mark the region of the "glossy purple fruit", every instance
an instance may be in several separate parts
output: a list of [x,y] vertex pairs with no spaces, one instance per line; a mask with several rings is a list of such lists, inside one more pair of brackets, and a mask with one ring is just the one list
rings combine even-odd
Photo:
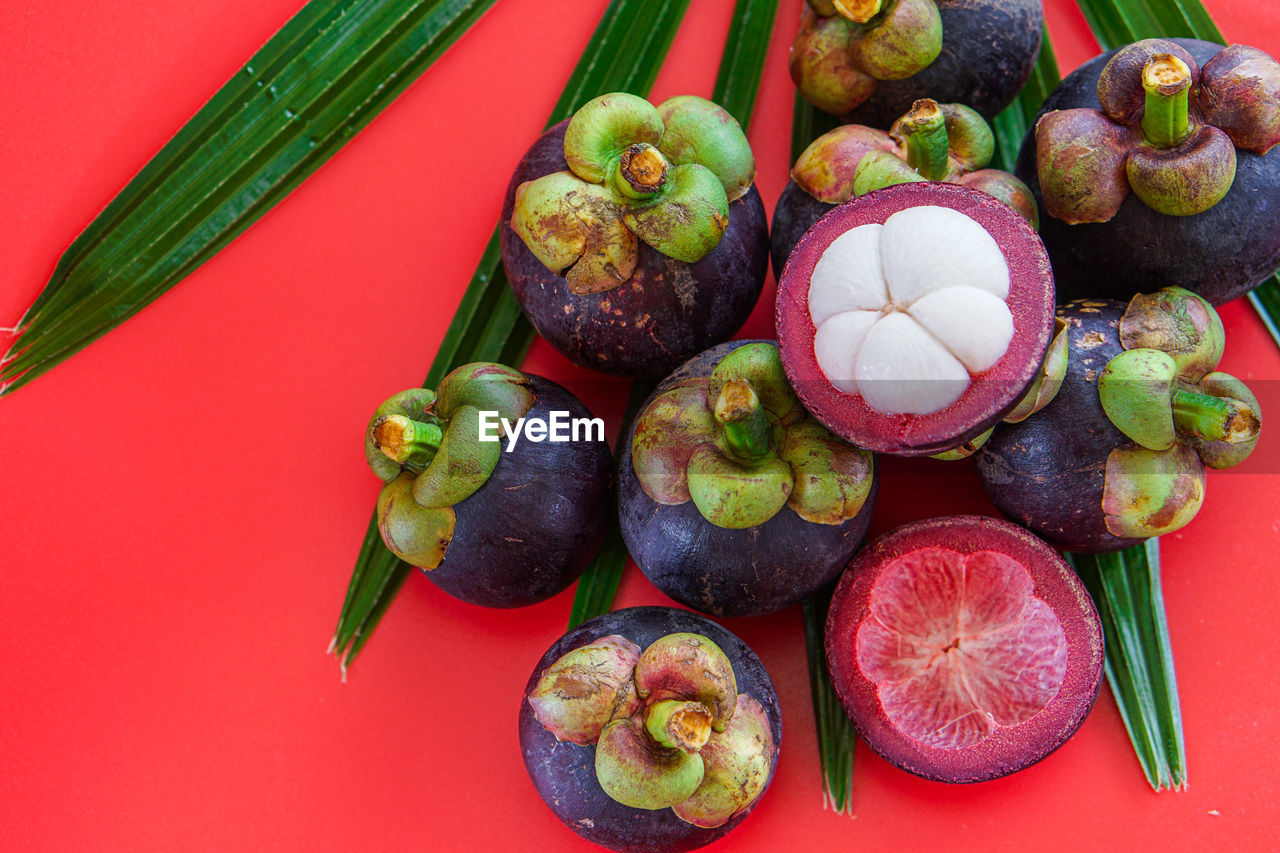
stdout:
[[1103,635],[1096,608],[1076,574],[1057,553],[1029,532],[1002,520],[979,516],[952,516],[909,523],[879,537],[857,556],[839,582],[828,614],[825,645],[833,686],[864,741],[888,762],[923,778],[948,782],[979,782],[1004,776],[1034,764],[1062,745],[1079,728],[1095,701],[1103,676]]
[[[687,606],[718,616],[746,616],[773,612],[796,602],[832,582],[863,540],[874,506],[877,467],[871,454],[832,435],[805,412],[787,384],[774,342],[732,341],[712,348],[685,363],[656,387],[633,423],[619,457],[619,515],[624,541],[643,573],[665,594]],[[728,423],[721,400],[731,398],[730,377],[744,379],[761,404],[756,411],[763,436],[756,450],[745,447],[751,436],[742,436],[742,423]]]
[[[641,853],[675,853],[699,848],[726,835],[752,811],[773,776],[782,735],[780,710],[772,681],[756,655],[737,637],[707,619],[685,611],[658,607],[638,607],[612,612],[571,629],[542,656],[527,683],[519,715],[519,735],[525,765],[540,796],[566,826],[585,839],[614,850]],[[646,801],[646,807],[622,804],[617,798]],[[636,762],[649,769],[632,773],[627,767]],[[665,746],[655,738],[676,738]]]

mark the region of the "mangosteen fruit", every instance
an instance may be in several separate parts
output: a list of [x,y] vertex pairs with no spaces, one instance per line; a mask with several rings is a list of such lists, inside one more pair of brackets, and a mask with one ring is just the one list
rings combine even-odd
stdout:
[[690,96],[673,97],[656,107],[636,95],[616,93],[593,98],[568,120],[551,128],[534,143],[515,171],[506,194],[500,225],[501,252],[507,276],[525,315],[544,338],[575,363],[615,375],[658,378],[708,346],[727,340],[743,325],[758,299],[767,273],[768,239],[766,213],[754,184],[755,162],[741,127],[726,111],[706,99]]
[[1216,369],[1225,345],[1222,323],[1207,300],[1181,288],[1167,288],[1153,294],[1136,296],[1127,304],[1111,300],[1074,300],[1058,312],[1067,327],[1068,360],[1060,390],[1050,404],[1019,423],[998,426],[976,456],[978,469],[990,499],[1005,514],[1063,550],[1083,552],[1114,551],[1181,528],[1197,514],[1205,494],[1205,468],[1227,468],[1245,460],[1257,443],[1262,417],[1257,399],[1241,381]]
[[1062,292],[1068,296],[1128,300],[1133,294],[1177,285],[1220,305],[1249,291],[1280,266],[1280,63],[1256,48],[1183,39],[1147,39],[1097,57],[1070,74],[1047,99],[1022,146],[1016,172],[1032,189],[1042,209],[1041,230]]
[[896,120],[888,132],[860,125],[843,125],[819,137],[801,153],[791,172],[791,179],[778,200],[771,225],[771,254],[775,278],[780,276],[786,261],[801,236],[826,212],[850,199],[892,184],[920,181],[942,181],[970,186],[1005,201],[1037,228],[1037,205],[1028,188],[1010,173],[986,168],[995,152],[995,139],[989,125],[974,109],[960,104],[939,104],[931,99],[916,100],[909,112]]
[[1015,409],[1040,374],[1053,331],[1054,283],[1048,260],[1035,229],[1008,205],[983,192],[954,184],[922,182],[893,185],[853,199],[828,213],[799,241],[779,280],[776,317],[783,366],[800,400],[818,421],[840,437],[869,450],[900,455],[934,455],[973,440]]
[[627,452],[619,454],[619,519],[624,541],[640,569],[665,594],[689,607],[719,616],[749,616],[777,611],[830,584],[863,540],[872,513],[876,481],[873,455],[838,438],[807,414],[788,385],[774,342],[734,341],[708,349],[662,381],[642,407],[626,437]]
[[919,98],[932,97],[945,101],[964,100],[989,120],[1012,101],[1030,74],[1039,51],[1044,21],[1040,0],[809,0],[789,60],[790,75],[803,96],[818,109],[858,124],[885,127]]
[[515,607],[533,604],[562,591],[581,574],[597,548],[607,525],[613,487],[612,460],[602,427],[590,429],[591,414],[577,398],[553,381],[490,362],[460,365],[444,377],[435,391],[418,387],[394,395],[375,411],[365,435],[365,454],[371,469],[385,482],[377,502],[378,529],[387,548],[404,561],[418,567],[442,590],[466,602],[489,607]]
[[616,611],[588,621],[568,632],[543,655],[528,681],[519,715],[519,736],[526,768],[540,796],[567,827],[585,839],[613,850],[658,853],[694,850],[722,837],[739,824],[754,807],[772,779],[782,735],[780,707],[771,679],[755,653],[735,635],[695,613],[663,607],[638,607]]
[[953,516],[913,522],[878,537],[852,561],[836,588],[826,623],[826,650],[832,682],[844,708],[867,745],[893,765],[926,779],[957,783],[980,782],[1004,776],[1032,765],[1065,743],[1084,721],[1097,696],[1103,676],[1103,634],[1097,611],[1083,584],[1061,556],[1034,535],[1003,520],[980,516]]

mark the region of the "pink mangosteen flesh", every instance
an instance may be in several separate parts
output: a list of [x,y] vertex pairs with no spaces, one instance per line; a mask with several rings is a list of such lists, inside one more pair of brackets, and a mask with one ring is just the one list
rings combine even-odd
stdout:
[[869,746],[892,764],[928,780],[979,783],[1029,767],[1062,745],[1080,726],[1096,699],[1103,675],[1103,633],[1094,604],[1076,574],[1055,551],[1032,534],[1008,522],[984,516],[953,516],[910,523],[881,536],[854,559],[836,587],[826,626],[826,649],[833,682],[844,708]]
[[[982,192],[962,186],[933,182],[914,182],[887,187],[856,198],[828,212],[800,240],[787,262],[779,282],[775,316],[783,367],[800,400],[819,422],[847,441],[873,451],[907,456],[935,454],[958,446],[990,429],[1015,407],[1037,375],[1053,333],[1055,293],[1048,257],[1036,231],[1009,206]],[[823,371],[816,347],[820,322],[815,322],[810,293],[820,263],[836,241],[863,226],[885,226],[893,215],[916,208],[943,208],[944,218],[972,220],[963,224],[987,245],[1004,280],[989,288],[1005,305],[1000,309],[1003,331],[994,351],[988,346],[996,331],[979,330],[977,334],[956,323],[950,331],[989,351],[975,357],[928,333],[911,332],[931,347],[951,347],[950,375],[917,375],[918,385],[963,387],[950,402],[933,411],[887,411],[883,405],[873,406],[856,389]],[[953,286],[970,284],[959,271],[954,273],[935,232],[923,226],[916,235],[899,227],[895,241],[899,268],[917,270],[932,280],[912,283],[918,301],[940,295]],[[883,278],[892,298],[880,313],[901,328],[917,306],[899,300],[886,242]],[[908,354],[919,347],[914,339],[892,344]],[[880,380],[881,389],[897,394],[893,380]],[[973,241],[956,238],[952,245],[965,246]],[[856,267],[859,255],[844,253]],[[990,268],[989,258],[975,267]]]

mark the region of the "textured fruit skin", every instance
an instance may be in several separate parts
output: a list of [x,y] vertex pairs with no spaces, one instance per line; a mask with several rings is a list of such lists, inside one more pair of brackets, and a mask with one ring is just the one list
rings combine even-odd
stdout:
[[[1103,675],[1103,634],[1095,606],[1078,577],[1062,558],[1034,535],[1004,520],[981,516],[952,516],[913,522],[883,534],[859,553],[838,582],[826,622],[826,650],[832,681],[843,706],[866,743],[885,760],[906,771],[936,781],[970,783],[998,778],[1031,766],[1065,743],[1084,721],[1098,695]],[[1034,580],[1034,595],[1046,602],[1059,618],[1067,640],[1068,662],[1065,677],[1057,695],[1037,714],[1013,728],[1000,729],[984,742],[955,751],[923,747],[891,726],[881,707],[876,686],[861,673],[854,650],[857,627],[869,613],[868,600],[877,576],[887,563],[902,555],[931,545],[968,554],[986,549],[1003,553],[1022,563]]]
[[709,620],[687,611],[661,607],[639,607],[619,610],[585,622],[562,637],[541,657],[525,688],[519,714],[519,738],[525,765],[540,796],[564,824],[584,839],[611,849],[639,853],[677,853],[702,847],[726,835],[748,815],[755,804],[715,829],[701,829],[679,819],[670,808],[653,811],[629,808],[609,798],[600,787],[594,771],[594,745],[585,746],[559,741],[537,721],[527,700],[544,670],[565,653],[607,635],[620,634],[644,648],[667,633],[692,632],[708,637],[724,651],[733,666],[738,691],[758,700],[768,716],[774,747],[772,768],[776,769],[782,733],[780,707],[772,681],[756,654],[739,638]]
[[769,244],[765,208],[755,187],[729,205],[729,225],[718,246],[695,264],[674,261],[641,242],[637,267],[630,279],[612,290],[579,296],[570,293],[564,279],[541,264],[510,226],[516,188],[525,181],[568,168],[562,148],[567,120],[548,130],[533,144],[515,171],[504,198],[500,228],[502,257],[508,278],[526,316],[542,336],[573,362],[611,374],[634,377],[660,377],[699,351],[731,337],[745,322],[758,299],[767,273]]
[[1048,406],[1018,424],[1001,424],[976,456],[977,467],[989,498],[1007,517],[1026,526],[1061,550],[1096,553],[1117,550],[1139,543],[1143,540],[1118,537],[1107,531],[1102,504],[1107,457],[1115,448],[1131,443],[1108,419],[1098,397],[1097,378],[1110,360],[1124,350],[1119,337],[1119,323],[1127,305],[1113,300],[1085,300],[1066,303],[1058,312],[1068,324],[1068,365],[1060,392]]
[[915,100],[927,97],[943,102],[961,102],[974,108],[989,120],[1012,101],[1029,76],[1039,51],[1043,22],[1042,3],[1038,0],[936,0],[943,27],[943,41],[940,55],[925,69],[906,79],[878,81],[875,92],[869,100],[843,117],[845,121],[884,129],[909,109]]
[[[490,479],[467,499],[455,505],[456,523],[454,536],[439,567],[422,573],[447,593],[472,604],[503,608],[526,606],[546,599],[567,588],[585,570],[604,533],[613,485],[612,458],[606,441],[530,442],[523,435],[510,454],[504,451]],[[536,400],[525,418],[545,420],[551,411],[568,411],[572,418],[591,418],[591,414],[577,398],[553,381],[527,373]]]
[[[779,279],[775,316],[783,365],[797,396],[818,421],[843,439],[874,452],[910,456],[935,454],[957,447],[990,429],[1015,407],[1037,374],[1053,333],[1055,292],[1052,273],[1044,247],[1034,229],[1010,206],[979,190],[947,183],[921,182],[891,186],[853,199],[828,212],[797,244]],[[1013,315],[1015,332],[1007,352],[992,368],[976,376],[959,401],[931,415],[888,415],[871,410],[859,397],[843,394],[826,379],[817,364],[813,344],[816,330],[808,308],[809,283],[818,260],[837,236],[861,224],[882,223],[899,210],[924,205],[946,206],[966,214],[985,227],[1003,251],[1011,276],[1009,307]],[[928,235],[921,235],[922,246],[927,245]]]
[[[618,455],[618,507],[621,530],[629,552],[647,578],[667,596],[696,610],[718,616],[751,616],[774,612],[795,603],[833,581],[862,542],[873,512],[878,479],[878,466],[873,462],[871,491],[861,510],[852,518],[838,525],[810,523],[786,506],[761,526],[736,530],[717,527],[703,517],[692,500],[675,506],[658,504],[643,489],[633,469],[630,451]],[[707,377],[728,352],[753,341],[736,340],[713,347],[685,363],[660,383],[641,408],[645,408],[657,396],[691,377]],[[634,421],[622,446],[630,448],[634,434]]]
[[[1127,300],[1133,295],[1175,285],[1194,291],[1218,306],[1251,290],[1280,266],[1280,145],[1263,155],[1236,148],[1236,179],[1227,195],[1209,210],[1194,216],[1171,216],[1155,212],[1132,193],[1109,222],[1068,225],[1047,215],[1036,171],[1034,121],[1019,153],[1015,174],[1031,188],[1041,212],[1040,229],[1064,298],[1089,296]],[[1035,119],[1054,109],[1100,108],[1096,88],[1102,70],[1116,50],[1089,61],[1067,76],[1048,98]],[[1186,49],[1201,67],[1223,47],[1196,39],[1168,39]]]

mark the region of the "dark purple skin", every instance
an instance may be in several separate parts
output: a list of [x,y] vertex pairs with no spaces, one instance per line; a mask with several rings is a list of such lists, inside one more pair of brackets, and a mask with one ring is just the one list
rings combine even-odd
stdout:
[[692,632],[708,637],[722,649],[732,663],[738,691],[758,700],[768,716],[774,746],[773,767],[775,771],[782,734],[780,705],[772,681],[756,654],[739,638],[709,620],[687,611],[661,607],[635,607],[612,612],[588,621],[567,633],[542,656],[528,681],[519,713],[520,744],[527,770],[540,796],[567,827],[588,841],[626,853],[679,853],[704,846],[726,835],[747,816],[760,799],[720,827],[706,830],[680,820],[671,809],[648,810],[629,808],[609,798],[597,782],[594,769],[594,747],[558,741],[536,718],[527,700],[545,669],[567,652],[606,636],[620,634],[643,648],[669,633]]
[[974,458],[989,498],[1009,519],[1022,524],[1061,550],[1095,553],[1118,550],[1139,543],[1142,539],[1116,537],[1107,530],[1102,506],[1106,461],[1112,450],[1132,442],[1109,421],[1099,401],[1096,380],[1111,359],[1122,351],[1118,326],[1127,304],[1111,300],[1080,300],[1061,306],[1058,315],[1068,322],[1068,366],[1061,389],[1050,405],[1018,424],[1002,423]]
[[[721,617],[751,616],[774,612],[795,603],[833,582],[863,541],[872,515],[878,482],[878,467],[873,460],[871,491],[859,514],[837,526],[807,522],[786,505],[762,526],[737,530],[718,527],[705,520],[692,500],[671,507],[658,504],[641,487],[628,452],[618,454],[618,507],[621,530],[629,552],[647,578],[668,597],[697,610]],[[657,396],[690,377],[707,376],[728,352],[754,341],[740,340],[718,345],[688,361],[659,384],[640,412]],[[630,448],[635,424],[627,431],[625,448]]]
[[943,26],[943,41],[940,54],[930,65],[913,76],[899,80],[879,81],[871,98],[843,117],[845,122],[885,129],[909,110],[915,100],[928,97],[941,102],[959,102],[969,105],[989,120],[1012,101],[1029,76],[1038,55],[1042,35],[1043,15],[1041,0],[936,0]]
[[789,180],[775,207],[770,229],[772,269],[776,280],[780,278],[786,261],[805,232],[828,212],[838,206],[815,199],[796,184],[795,180]]
[[[1173,216],[1157,213],[1131,193],[1109,222],[1068,225],[1047,215],[1035,168],[1034,120],[1020,151],[1015,172],[1032,190],[1040,209],[1040,232],[1049,252],[1060,293],[1064,298],[1088,296],[1129,300],[1134,294],[1176,285],[1200,294],[1216,306],[1245,294],[1280,266],[1280,147],[1274,147],[1265,156],[1236,148],[1237,168],[1235,180],[1228,194],[1209,210],[1194,216]],[[1035,119],[1054,109],[1087,108],[1100,109],[1096,88],[1101,71],[1116,50],[1093,59],[1070,74],[1048,98]],[[1201,67],[1223,47],[1194,39],[1167,39],[1187,50]]]
[[573,362],[613,375],[659,378],[699,351],[730,337],[744,324],[760,296],[767,271],[769,246],[766,214],[758,191],[753,185],[744,196],[729,204],[729,225],[719,245],[694,265],[675,260],[640,242],[637,268],[627,282],[609,291],[578,296],[570,293],[566,281],[539,261],[510,226],[516,188],[521,183],[568,168],[562,151],[567,120],[546,131],[532,146],[515,171],[504,200],[500,229],[502,257],[508,278],[526,316],[542,336]]
[[[530,605],[560,593],[581,575],[597,549],[612,509],[612,458],[606,441],[532,442],[522,436],[510,454],[504,451],[490,479],[468,498],[454,506],[456,521],[454,536],[439,567],[422,573],[440,588],[463,601],[487,607],[508,608]],[[574,395],[550,380],[526,373],[536,399],[525,418],[546,419],[550,411],[567,411],[573,419],[592,415]]]

